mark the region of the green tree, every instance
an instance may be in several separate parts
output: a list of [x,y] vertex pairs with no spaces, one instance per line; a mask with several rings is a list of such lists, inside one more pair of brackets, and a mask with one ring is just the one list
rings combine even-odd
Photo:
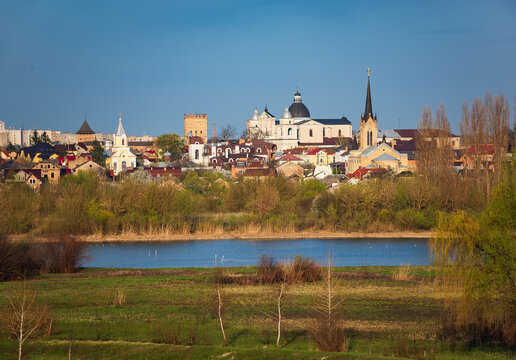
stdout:
[[90,155],[93,159],[94,162],[102,166],[106,165],[105,164],[105,159],[103,155],[104,151],[104,149],[99,141],[95,139],[93,143],[93,147],[90,151]]
[[173,159],[179,159],[184,148],[183,142],[178,134],[172,133],[170,134],[162,134],[155,140],[154,144],[156,148],[160,150],[161,157],[167,151],[171,153]]
[[501,342],[511,346],[516,345],[516,220],[515,165],[512,165],[501,184],[497,188],[489,204],[479,217],[474,217],[461,210],[450,215],[440,215],[436,236],[431,240],[432,255],[439,271],[443,285],[454,286],[462,290],[461,296],[457,299],[450,299],[445,303],[448,313],[449,323],[445,324],[445,330],[468,341],[483,342],[481,341]]
[[41,142],[47,143],[51,143],[51,140],[46,131],[44,131],[41,136],[40,139]]
[[6,148],[6,151],[11,152],[16,151],[16,148],[9,140]]
[[30,138],[30,143],[33,145],[37,144],[41,142],[41,139],[39,135],[37,130],[34,130],[32,136]]

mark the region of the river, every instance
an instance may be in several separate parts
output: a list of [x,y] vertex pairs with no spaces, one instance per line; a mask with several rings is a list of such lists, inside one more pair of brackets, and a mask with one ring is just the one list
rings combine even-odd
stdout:
[[295,256],[311,257],[322,263],[330,252],[336,266],[382,266],[417,265],[430,265],[430,257],[427,239],[368,239],[313,239],[252,241],[246,240],[227,240],[152,242],[108,242],[88,245],[88,260],[82,262],[82,266],[86,267],[141,268],[171,268],[229,266],[256,266],[262,254],[272,255],[277,259],[291,259]]

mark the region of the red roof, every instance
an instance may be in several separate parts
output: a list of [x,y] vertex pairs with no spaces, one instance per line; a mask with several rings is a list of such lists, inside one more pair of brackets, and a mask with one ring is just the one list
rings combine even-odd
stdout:
[[361,180],[365,174],[369,173],[368,172],[380,174],[386,172],[386,169],[380,168],[365,168],[359,167],[355,172],[347,176],[350,179],[354,177]]
[[192,144],[198,143],[200,144],[204,144],[204,142],[202,138],[198,136],[193,136],[189,138],[189,143]]
[[301,158],[297,157],[291,153],[289,153],[278,159],[278,161],[304,161]]
[[470,146],[467,150],[468,154],[471,155],[490,155],[494,154],[494,145],[492,144],[482,144],[477,147],[475,146]]
[[315,155],[323,149],[317,148],[311,150],[306,154],[309,155]]

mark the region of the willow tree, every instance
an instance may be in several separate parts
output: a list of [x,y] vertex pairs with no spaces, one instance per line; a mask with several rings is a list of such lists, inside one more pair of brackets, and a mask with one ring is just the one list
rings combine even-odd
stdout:
[[516,345],[516,219],[516,185],[515,174],[516,166],[512,165],[505,173],[502,181],[493,194],[491,201],[479,217],[474,217],[461,210],[450,215],[441,214],[438,223],[436,235],[431,239],[431,247],[433,258],[437,267],[442,286],[460,290],[460,296],[447,298],[445,304],[449,321],[447,325],[450,334],[458,335],[464,340],[478,342],[499,342],[512,346]]

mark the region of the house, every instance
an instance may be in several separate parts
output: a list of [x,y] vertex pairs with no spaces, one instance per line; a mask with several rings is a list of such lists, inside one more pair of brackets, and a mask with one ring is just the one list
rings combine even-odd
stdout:
[[93,161],[89,160],[85,162],[74,167],[71,171],[74,174],[78,174],[79,172],[88,171],[93,171],[99,179],[105,179],[106,177],[106,169]]
[[245,175],[246,171],[252,169],[263,169],[264,167],[264,163],[262,159],[248,161],[247,159],[240,159],[238,160],[233,162],[232,165],[232,177],[235,179],[241,176]]
[[281,157],[276,160],[277,164],[281,165],[288,162],[300,163],[304,163],[305,161],[299,157],[298,157],[291,153],[287,153],[287,154]]
[[59,158],[55,151],[54,147],[50,144],[46,143],[39,143],[32,146],[21,149],[19,155],[20,160],[30,161],[35,163],[40,162],[44,160],[53,160]]
[[288,161],[283,163],[276,168],[277,172],[282,175],[289,178],[303,178],[304,174],[304,169],[299,163],[299,161]]
[[44,180],[54,184],[58,182],[60,178],[61,170],[59,166],[53,161],[45,160],[38,163],[31,168],[40,170],[40,178]]
[[314,169],[313,175],[316,179],[321,180],[327,177],[328,176],[332,175],[332,170],[330,166],[328,165],[316,165]]
[[249,168],[251,169],[246,169],[242,176],[243,176],[244,179],[259,179],[261,180],[276,176],[276,170],[272,168]]

